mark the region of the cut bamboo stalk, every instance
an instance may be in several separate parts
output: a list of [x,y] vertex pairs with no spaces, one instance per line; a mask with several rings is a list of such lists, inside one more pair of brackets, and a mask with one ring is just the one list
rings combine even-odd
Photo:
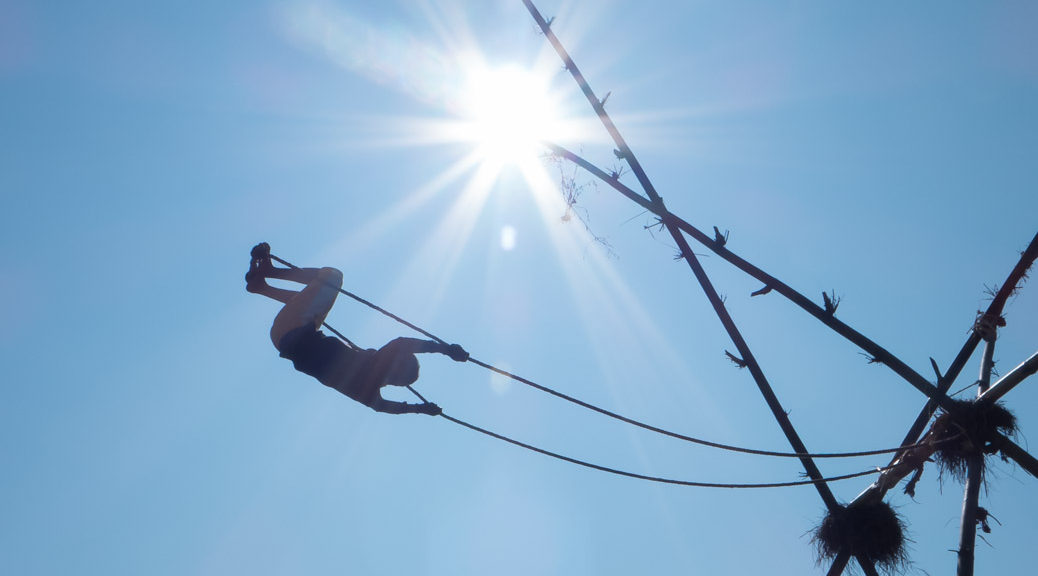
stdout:
[[984,393],[978,398],[977,402],[990,403],[998,400],[1026,378],[1038,372],[1038,352],[1035,352],[1032,356],[1016,367],[997,381]]

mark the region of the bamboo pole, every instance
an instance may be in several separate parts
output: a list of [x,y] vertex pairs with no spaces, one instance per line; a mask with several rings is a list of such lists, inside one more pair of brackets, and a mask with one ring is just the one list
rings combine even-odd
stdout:
[[998,449],[1006,456],[1010,458],[1036,478],[1038,478],[1038,460],[1014,442],[1006,437],[1002,436],[999,442]]
[[[917,450],[895,456],[884,472],[851,502],[850,506],[882,499],[888,490],[895,486],[905,477],[917,469],[916,463],[923,463],[932,451]],[[1036,234],[981,317],[1000,318],[1010,295],[1015,292],[1026,273],[1038,256],[1038,234]],[[998,399],[1018,383],[1038,369],[1038,352],[1001,379],[979,398],[977,402],[990,402]],[[980,332],[974,329],[970,334],[946,373],[942,377],[938,370],[938,389],[945,395],[982,340]],[[1009,439],[1002,436],[998,447],[1006,457],[1010,458],[1038,479],[1038,460]],[[918,443],[924,429],[938,406],[931,399],[923,408],[902,442],[902,446]],[[841,569],[830,573],[838,576],[843,573]]]
[[988,403],[995,402],[1003,396],[1018,384],[1028,377],[1038,372],[1038,351],[997,381],[984,393],[978,398],[977,402]]
[[[982,317],[995,318],[1001,317],[1009,297],[1015,291],[1038,255],[1038,234],[1036,234],[1008,275],[1006,280],[994,297]],[[894,457],[885,472],[868,488],[856,497],[851,505],[871,500],[881,499],[886,492],[913,470],[913,468],[895,466],[900,456]],[[973,330],[944,375],[938,375],[938,389],[945,395],[982,340],[980,331]],[[924,429],[937,407],[931,399],[923,408],[902,442],[902,446],[918,443]],[[1004,453],[1038,478],[1038,462],[1024,450],[1003,437]],[[1018,370],[1013,369],[977,401],[993,401],[1000,396],[991,396],[992,393],[1003,394],[1009,390],[1001,387],[1002,380],[1010,381],[1011,375]],[[1035,358],[1038,353],[1018,368],[1025,367],[1018,377],[1022,379],[1028,375],[1027,370],[1031,368],[1038,369],[1038,362]],[[1033,361],[1035,365],[1028,365]]]
[[1032,265],[1038,256],[1038,234],[1037,232],[1029,245],[1021,254],[1020,258],[1010,273],[1006,281],[996,294],[988,308],[987,314],[993,314],[1001,316],[1008,298],[1016,292],[1019,284],[1026,276],[1028,270]]
[[[787,285],[733,253],[717,241],[667,210],[660,199],[657,203],[645,198],[587,160],[557,144],[546,142],[545,146],[555,154],[572,162],[660,218],[666,224],[671,223],[708,249],[786,298],[890,368],[928,397],[928,401],[907,433],[902,445],[915,444],[938,405],[952,408],[947,392],[982,339],[976,331],[971,333],[947,372],[943,376],[938,372],[938,383],[936,387],[888,351],[836,318],[830,313]],[[1036,235],[985,312],[985,317],[1000,317],[1007,300],[1038,255],[1038,233]],[[871,499],[879,499],[902,479],[915,470],[915,466],[895,466],[895,459],[890,470],[885,471],[877,481],[853,501],[852,505]],[[1038,478],[1038,460],[1005,438],[1005,453]],[[839,555],[831,570],[832,574],[842,574]],[[1038,370],[1038,360],[1033,364],[1020,365]],[[1019,380],[1035,372],[1031,369],[1029,373],[1020,372]],[[1020,380],[1006,388],[1000,388],[1002,395]],[[863,564],[866,573],[872,573],[869,569]],[[667,226],[673,235],[672,226]]]
[[958,553],[957,576],[973,576],[974,570],[977,512],[980,488],[983,474],[984,458],[978,447],[977,452],[970,456],[968,463],[967,474],[960,529],[960,539]]
[[993,367],[994,341],[988,341],[985,346],[981,363],[981,369],[982,375],[978,383],[978,398],[984,394],[990,388],[990,378]]
[[864,573],[868,576],[879,576],[878,572],[874,565],[870,562],[872,561],[864,560],[860,557],[856,557]]
[[[938,405],[951,409],[951,404],[946,394],[961,369],[975,350],[981,339],[974,331],[967,339],[945,377],[944,386],[935,386],[894,355],[841,321],[805,296],[727,249],[713,238],[679,217],[667,211],[664,207],[645,198],[584,158],[561,146],[550,142],[543,142],[545,146],[555,154],[572,162],[660,218],[673,217],[678,227],[703,246],[789,300],[890,368],[930,399],[911,428],[905,444],[915,443]],[[1016,289],[1030,267],[1038,256],[1038,234],[1036,234],[990,304],[983,317],[999,318],[1009,297]]]
[[576,164],[662,219],[671,219],[677,227],[695,240],[745,273],[756,279],[783,296],[887,366],[930,399],[934,399],[939,405],[951,407],[950,399],[934,385],[890,352],[844,323],[826,310],[789,286],[719,244],[715,239],[669,211],[660,203],[655,203],[643,197],[582,157],[554,143],[544,143],[546,147],[554,153]]
[[603,101],[597,97],[573,60],[531,0],[523,0],[524,4],[543,33],[555,50],[577,84],[618,148],[618,156],[626,160],[630,166],[632,171],[651,201],[655,204],[661,204],[662,200],[656,191],[636,157],[614,124],[604,108]]
[[[796,431],[787,413],[781,404],[750,349],[727,310],[722,300],[681,232],[673,227],[667,227],[714,309],[721,322],[735,346],[782,430],[795,452],[807,454],[808,450]],[[840,506],[828,485],[817,481],[814,485],[826,506],[832,511]],[[806,455],[799,458],[810,478],[817,480],[823,477],[812,458]]]
[[[975,563],[975,547],[980,488],[982,482],[985,462],[982,447],[975,442],[971,442],[973,452],[969,457],[967,463],[967,474],[960,525],[960,537],[958,553],[957,576],[973,576]],[[985,342],[978,383],[978,396],[987,390],[989,385],[993,366],[993,356],[997,335],[997,328],[991,327],[984,336]]]
[[[662,221],[677,244],[682,256],[686,261],[714,309],[716,314],[745,362],[761,393],[795,452],[802,453],[808,452],[760,367],[708,277],[677,224],[678,219],[668,212],[644,170],[577,66],[531,0],[523,0],[524,4],[569,71],[618,148],[618,156],[626,160],[647,196],[654,213],[660,214]],[[800,460],[810,478],[817,481],[814,485],[823,501],[830,510],[836,510],[839,505],[827,484],[821,481],[824,477],[810,456],[800,456]],[[630,197],[645,206],[645,199],[632,190]]]
[[[975,331],[967,341],[944,378],[933,363],[938,379],[936,387],[894,355],[835,318],[833,309],[824,309],[795,290],[724,248],[724,242],[710,237],[667,210],[637,159],[605,111],[604,107],[531,0],[522,1],[562,60],[618,147],[617,156],[627,161],[648,198],[644,198],[589,162],[557,145],[546,144],[557,154],[571,160],[643,207],[657,215],[674,239],[704,291],[791,444],[799,453],[806,451],[771,387],[686,240],[686,234],[751,276],[763,282],[768,291],[776,291],[867,352],[874,359],[886,365],[928,397],[928,402],[906,436],[905,444],[915,443],[938,404],[950,410],[954,407],[946,392],[980,341]],[[978,452],[979,463],[972,463],[968,473],[973,482],[967,482],[967,494],[964,502],[962,540],[969,546],[960,546],[960,551],[969,547],[969,574],[972,574],[972,552],[975,541],[976,509],[984,457]],[[993,300],[988,313],[996,309],[999,320],[1005,302],[1038,254],[1037,233],[1005,284]],[[1006,438],[1007,451],[1034,475],[1038,461]],[[993,358],[993,338],[986,347],[982,370],[988,377],[982,377],[981,395],[987,390]],[[883,494],[899,481],[903,474],[896,481],[873,484],[882,490],[865,490],[856,500]],[[839,505],[825,484],[819,482],[816,486],[829,509]],[[846,555],[840,554],[829,574],[841,574],[848,561]],[[810,477],[822,476],[810,458],[801,458]],[[875,567],[858,559],[863,569],[870,576],[875,573]],[[974,541],[967,542],[967,524]]]
[[850,560],[850,554],[841,551],[836,557],[832,565],[827,573],[827,576],[840,576],[843,572]]

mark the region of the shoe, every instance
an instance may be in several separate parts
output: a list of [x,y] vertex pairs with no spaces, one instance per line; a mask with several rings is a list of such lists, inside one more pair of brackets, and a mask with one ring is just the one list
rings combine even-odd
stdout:
[[251,258],[254,260],[270,260],[270,248],[269,244],[265,242],[261,242],[252,248],[251,253]]
[[268,273],[273,267],[270,257],[270,245],[264,242],[256,245],[251,251],[250,267],[245,276],[247,292],[258,292],[267,286],[266,279]]
[[246,291],[253,293],[259,293],[268,286],[266,281],[266,277],[259,269],[251,269],[245,274],[246,286]]

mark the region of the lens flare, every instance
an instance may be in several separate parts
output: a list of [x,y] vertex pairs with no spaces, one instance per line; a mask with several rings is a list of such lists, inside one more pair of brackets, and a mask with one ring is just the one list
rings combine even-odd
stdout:
[[551,97],[548,79],[514,65],[496,67],[474,66],[466,79],[461,108],[465,124],[464,137],[475,144],[481,156],[488,161],[500,164],[521,164],[543,153],[543,141],[559,138],[562,123],[558,117],[556,104]]

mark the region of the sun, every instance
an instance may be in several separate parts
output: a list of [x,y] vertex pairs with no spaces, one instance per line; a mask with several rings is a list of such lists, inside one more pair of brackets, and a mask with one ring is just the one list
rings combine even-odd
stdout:
[[485,162],[502,166],[511,164],[524,165],[544,152],[544,142],[567,139],[566,129],[559,113],[558,98],[551,93],[549,77],[515,65],[492,67],[484,65],[472,65],[466,75],[460,99],[461,138],[475,145],[477,155]]

